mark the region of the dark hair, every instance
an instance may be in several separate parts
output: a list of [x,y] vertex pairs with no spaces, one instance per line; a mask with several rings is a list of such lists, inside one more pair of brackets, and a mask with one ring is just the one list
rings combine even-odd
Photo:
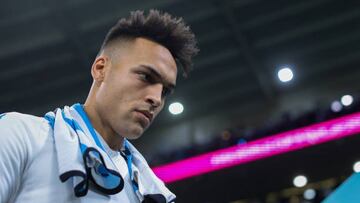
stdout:
[[156,42],[167,48],[172,54],[176,61],[180,63],[184,71],[184,76],[187,76],[191,69],[192,63],[192,57],[198,53],[197,43],[194,34],[181,18],[173,18],[170,14],[161,12],[157,10],[150,10],[148,15],[144,15],[144,12],[138,10],[130,13],[129,18],[122,18],[110,29],[105,38],[101,48],[101,51],[113,40],[121,38],[128,39],[139,37],[143,37]]

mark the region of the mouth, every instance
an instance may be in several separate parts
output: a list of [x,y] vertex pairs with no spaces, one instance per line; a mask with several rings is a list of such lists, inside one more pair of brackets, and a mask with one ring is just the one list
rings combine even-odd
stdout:
[[139,113],[144,117],[145,117],[149,124],[152,122],[153,118],[153,114],[146,110],[137,110],[135,111]]

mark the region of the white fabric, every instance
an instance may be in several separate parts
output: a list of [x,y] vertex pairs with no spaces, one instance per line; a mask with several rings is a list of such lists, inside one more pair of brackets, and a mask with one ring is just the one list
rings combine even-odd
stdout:
[[[125,181],[124,189],[120,192],[114,195],[105,195],[94,190],[90,187],[87,195],[83,197],[75,197],[73,189],[74,182],[69,180],[63,183],[59,180],[59,172],[71,168],[82,169],[78,144],[74,136],[67,137],[61,141],[70,147],[56,149],[55,144],[53,130],[44,118],[27,115],[13,112],[15,113],[8,113],[0,119],[0,203],[11,202],[35,202],[39,203],[66,202],[125,202],[140,202],[138,196],[134,193],[129,176],[126,163],[119,153],[112,151],[110,157],[115,166],[114,167],[122,176]],[[176,198],[153,173],[140,153],[130,144],[130,148],[133,155],[133,173],[138,175],[139,183],[139,191],[141,195],[152,194],[159,191],[160,188],[167,198]],[[71,113],[74,119],[79,120],[79,115]],[[61,132],[66,134],[66,129],[57,129]],[[102,141],[107,150],[112,150]],[[79,125],[83,125],[82,121],[79,121]],[[60,156],[57,152],[64,153]],[[61,165],[59,168],[58,160]]]
[[[79,145],[79,140],[88,147],[92,147],[97,149],[100,153],[105,162],[107,168],[112,170],[119,171],[118,170],[108,155],[100,148],[96,144],[92,138],[90,134],[85,131],[88,128],[83,124],[76,121],[79,120],[83,120],[80,118],[76,119],[71,115],[78,115],[75,109],[66,106],[63,110],[59,109],[56,110],[56,114],[50,112],[47,114],[55,118],[54,133],[55,145],[59,169],[59,177],[63,174],[68,172],[75,171],[81,172],[86,177],[86,171],[81,151]],[[74,129],[66,123],[62,114],[62,110],[64,112],[64,116],[68,119],[73,119],[81,126],[81,130]],[[84,178],[79,176],[73,176],[71,181],[73,182],[73,187],[77,186],[81,181],[84,181]]]

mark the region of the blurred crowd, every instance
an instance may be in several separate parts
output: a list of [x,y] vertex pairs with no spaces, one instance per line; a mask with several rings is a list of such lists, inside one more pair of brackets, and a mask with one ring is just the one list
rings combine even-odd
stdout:
[[252,127],[235,127],[223,130],[224,131],[218,133],[209,141],[204,143],[191,145],[184,148],[165,153],[161,153],[154,156],[155,158],[149,161],[151,166],[155,166],[179,160],[223,148],[239,144],[243,144],[247,142],[286,131],[306,126],[338,117],[348,114],[360,111],[360,101],[358,98],[354,98],[353,103],[348,106],[342,106],[335,108],[332,104],[327,108],[316,108],[297,116],[294,116],[289,113],[283,113],[281,117],[277,120],[265,121],[262,126]]

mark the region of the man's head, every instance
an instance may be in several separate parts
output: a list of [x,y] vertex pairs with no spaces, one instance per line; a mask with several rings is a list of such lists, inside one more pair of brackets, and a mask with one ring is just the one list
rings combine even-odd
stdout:
[[176,62],[179,62],[183,69],[186,76],[191,68],[191,59],[198,51],[194,34],[191,31],[184,23],[182,19],[177,19],[172,17],[168,14],[163,14],[157,11],[151,10],[148,15],[144,15],[141,11],[132,12],[129,18],[125,19],[120,19],[116,25],[111,28],[104,41],[100,51],[93,64],[91,72],[94,80],[89,96],[85,104],[91,106],[93,116],[98,127],[101,126],[108,131],[112,131],[114,135],[132,139],[139,137],[163,108],[166,97],[175,87],[177,75],[177,67]]

